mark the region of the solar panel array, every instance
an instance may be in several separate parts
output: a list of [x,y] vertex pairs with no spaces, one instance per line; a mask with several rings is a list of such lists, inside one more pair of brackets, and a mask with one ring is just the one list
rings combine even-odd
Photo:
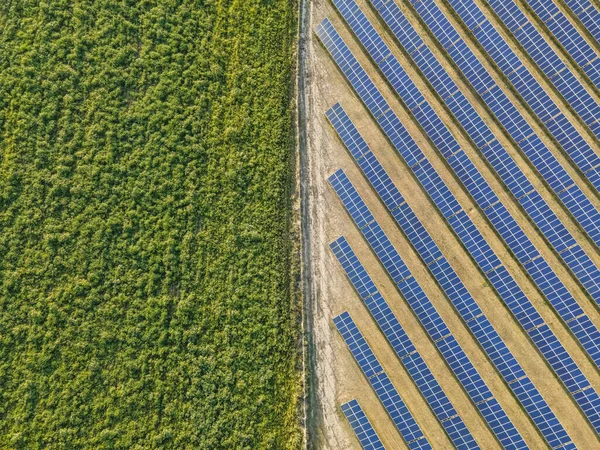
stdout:
[[[511,0],[486,0],[501,20],[569,104],[596,136],[600,138],[600,106],[541,34],[528,19],[520,8]],[[475,3],[470,0],[460,0],[455,2],[455,5],[469,9],[469,20],[479,20],[472,25],[478,24],[483,14],[479,9],[472,9]],[[526,74],[522,75],[511,75],[515,79],[521,79],[525,81]],[[503,55],[507,61],[511,60],[511,55]],[[486,34],[490,38],[500,34]]]
[[[600,192],[600,158],[553,101],[539,83],[497,31],[471,0],[450,0],[449,2],[489,55],[495,62],[576,165],[595,188]],[[472,53],[437,5],[434,0],[410,0],[416,10],[449,54],[454,54],[462,60],[461,71],[470,70],[471,58]],[[478,73],[479,81],[473,86],[483,98],[491,98],[500,88],[487,73]],[[497,109],[501,110],[500,104]]]
[[596,430],[600,430],[600,397],[562,345],[500,261],[486,241],[417,145],[375,85],[355,59],[329,20],[325,19],[314,30],[372,115],[377,121],[394,148],[403,159],[457,235],[477,264],[504,301],[576,401]]
[[[499,198],[417,87],[404,70],[397,59],[353,0],[334,0],[335,5],[399,96],[404,101],[435,146],[448,163],[488,219],[549,302],[554,308],[598,367],[600,367],[600,331],[593,323]],[[563,225],[560,236],[552,229],[560,222],[540,196],[538,205],[531,203],[532,193],[526,190],[534,187],[525,179],[517,179],[521,186],[513,184],[515,196],[522,199],[522,203],[544,233],[559,253],[567,249],[564,239],[570,234]],[[351,55],[343,60],[348,64],[347,71],[355,76],[364,71],[356,59]],[[545,214],[555,223],[549,223],[541,214]],[[600,280],[591,280],[588,276],[586,281],[597,284]],[[508,153],[502,163],[509,163]],[[590,259],[587,267],[595,267]],[[515,163],[511,169],[519,169]],[[574,262],[567,257],[566,262]]]
[[[328,179],[354,221],[431,339],[499,441],[506,448],[527,448],[525,442],[467,356],[428,297],[417,282],[391,242],[372,215],[344,173],[340,169]],[[331,246],[343,267],[350,270],[349,275],[360,296],[365,300],[378,293],[372,282],[360,264],[347,243],[335,241],[336,246]],[[412,352],[414,348],[410,342],[396,340],[393,346],[401,360]],[[378,302],[378,307],[384,300],[380,295],[373,300]],[[398,325],[394,331],[400,329]]]
[[[401,45],[412,58],[493,168],[554,248],[562,259],[595,301],[600,305],[600,271],[527,178],[449,75],[403,14],[396,3],[382,0],[371,0]],[[600,213],[593,205],[531,128],[503,92],[498,90],[495,100],[504,105],[504,114],[497,114],[497,117],[526,154],[535,163],[564,204],[588,232],[600,245]],[[465,72],[466,77],[474,81],[473,72]],[[478,62],[477,71],[485,71],[484,67]],[[562,190],[564,185],[570,185],[570,189]],[[491,101],[487,104],[493,108],[495,103]]]
[[348,312],[345,312],[333,319],[334,323],[359,366],[402,436],[410,449],[432,449],[430,444],[389,378]]
[[592,36],[594,37],[597,42],[600,42],[600,13],[590,0],[564,0],[564,2],[578,18]]
[[354,399],[341,405],[341,409],[356,435],[361,445],[364,450],[385,450],[384,446],[357,400]]
[[585,74],[589,77],[596,87],[600,88],[600,58],[593,48],[559,8],[553,0],[524,0],[544,23],[559,42]]
[[[370,149],[342,107],[337,103],[327,112],[327,116],[353,158],[382,200],[429,270],[501,375],[551,447],[575,448],[570,438],[542,396],[480,308],[437,245],[417,217],[387,173]],[[355,256],[347,256],[348,263],[352,268]],[[355,288],[361,277],[348,275],[352,279],[356,279]]]
[[[563,167],[535,133],[516,107],[499,87],[494,85],[492,77],[462,40],[452,40],[459,35],[452,30],[449,23],[439,10],[433,16],[436,22],[426,19],[433,32],[441,43],[450,47],[449,54],[472,85],[482,96],[483,100],[546,181],[550,187],[596,244],[600,246],[600,214]],[[444,93],[442,97],[449,106],[465,103],[461,91],[449,88],[454,84],[450,78],[443,76],[443,69],[395,3],[378,0],[371,0],[374,5],[397,38],[428,77],[434,79]],[[465,112],[457,116],[461,122],[468,122],[472,117]],[[483,152],[488,140],[479,145]],[[438,21],[441,26],[434,26]]]
[[[471,433],[415,347],[386,301],[375,286],[373,281],[343,235],[329,245],[356,290],[359,294],[401,362],[457,449],[480,449]],[[360,214],[358,210],[353,211]]]

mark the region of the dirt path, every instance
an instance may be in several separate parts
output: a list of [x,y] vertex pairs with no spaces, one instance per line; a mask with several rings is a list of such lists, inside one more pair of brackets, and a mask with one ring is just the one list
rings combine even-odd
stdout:
[[315,83],[314,46],[313,21],[314,3],[310,0],[300,0],[299,14],[298,113],[298,126],[299,170],[301,202],[302,258],[303,300],[303,329],[305,337],[305,448],[352,448],[355,442],[351,440],[351,430],[343,428],[344,423],[337,399],[337,377],[335,371],[336,364],[332,361],[334,352],[331,347],[332,328],[329,322],[331,315],[321,313],[331,297],[328,286],[323,285],[321,274],[332,268],[322,262],[326,245],[323,239],[323,215],[320,209],[322,193],[326,186],[322,173],[322,158],[319,149],[322,144],[322,133],[315,130],[314,116],[320,105],[318,92],[320,83]]
[[312,262],[310,235],[310,201],[308,188],[309,172],[306,139],[307,134],[306,121],[306,37],[309,32],[309,13],[308,8],[309,0],[299,0],[298,9],[298,40],[296,100],[296,115],[297,148],[298,154],[297,177],[300,196],[301,263],[302,313],[302,329],[303,343],[302,354],[303,364],[302,368],[303,386],[303,411],[304,448],[308,448],[309,439],[311,435],[312,423],[309,416],[314,399],[310,397],[314,392],[310,387],[312,368],[311,360],[314,352],[310,350],[312,346],[312,286],[310,274],[312,271],[311,260]]

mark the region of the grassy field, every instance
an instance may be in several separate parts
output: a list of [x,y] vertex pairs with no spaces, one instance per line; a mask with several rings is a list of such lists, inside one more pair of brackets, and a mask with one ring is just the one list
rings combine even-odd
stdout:
[[296,18],[293,0],[152,0],[49,1],[7,1],[0,6],[0,448],[298,448],[300,440],[297,414],[300,379],[297,351],[298,321],[292,287],[294,264],[290,239],[293,138],[292,91]]

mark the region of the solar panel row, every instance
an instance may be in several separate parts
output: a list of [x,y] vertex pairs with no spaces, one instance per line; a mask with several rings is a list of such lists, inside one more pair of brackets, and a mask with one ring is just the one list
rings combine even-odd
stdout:
[[[456,410],[406,333],[388,304],[374,284],[371,278],[344,237],[342,236],[330,244],[332,251],[356,290],[359,294],[401,362],[425,399],[456,448],[475,449],[479,447]],[[352,211],[359,214],[357,209]]]
[[[464,151],[443,122],[408,75],[354,0],[334,0],[335,5],[369,53],[393,88],[413,114],[428,136],[456,174],[486,216],[550,303],[555,309],[596,364],[600,368],[600,330],[596,327],[523,230]],[[523,175],[522,179],[513,180],[514,193],[547,237],[551,238],[557,252],[566,251],[565,239],[570,235],[563,225],[560,236],[551,228],[560,222],[539,195],[537,205],[533,203],[532,186]],[[344,60],[348,65],[345,72],[357,75],[364,71],[356,59],[352,55]],[[541,216],[543,212],[555,222],[551,224]],[[502,163],[507,164],[510,158],[505,151],[506,156]],[[511,169],[519,170],[514,163]],[[590,259],[590,267],[594,267]]]
[[600,12],[590,0],[564,0],[564,2],[578,18],[585,27],[598,43],[600,41]]
[[[551,447],[575,448],[570,438],[546,402],[471,295],[435,242],[414,213],[341,106],[337,103],[327,113],[328,118],[354,159],[421,258],[495,366],[507,384]],[[349,255],[347,264],[352,267],[353,257]],[[356,275],[351,275],[346,271],[351,279],[362,280]]]
[[[600,106],[541,34],[528,19],[520,8],[511,0],[486,0],[498,16],[564,98],[596,136],[600,138]],[[481,18],[480,10],[471,10],[473,3],[469,0],[456,1],[463,7],[470,9],[470,18],[475,20]],[[507,59],[511,56],[504,55]],[[493,37],[497,34],[487,36]]]
[[[400,292],[415,314],[429,336],[497,438],[505,448],[528,448],[521,436],[495,398],[466,354],[462,349],[431,301],[417,282],[391,242],[372,215],[344,173],[340,169],[328,179],[363,235],[373,250]],[[383,298],[379,295],[370,278],[346,242],[338,240],[333,243],[332,248],[357,289],[365,301],[374,295],[375,308],[382,308]],[[408,339],[393,345],[401,360],[413,352],[414,348]]]
[[422,152],[372,81],[356,61],[329,20],[325,19],[316,28],[316,33],[370,112],[375,118],[394,148],[404,160],[472,256],[478,265],[526,331],[583,411],[596,430],[600,430],[600,397],[538,313],[503,265]]
[[[432,16],[441,24],[437,26],[433,20],[429,23],[433,32],[442,43],[449,44],[449,54],[457,64],[459,68],[477,91],[485,93],[482,97],[493,113],[546,181],[550,187],[596,244],[600,247],[600,214],[552,153],[534,132],[519,111],[500,88],[493,83],[493,79],[473,53],[459,37],[439,10]],[[430,78],[434,79],[442,73],[439,69],[435,70],[437,60],[432,56],[431,51],[424,43],[395,3],[381,0],[370,0],[397,38],[420,66],[424,72],[431,72]],[[463,94],[450,87],[451,78],[444,77],[437,83],[445,86],[443,97],[447,104],[459,103]],[[489,141],[485,140],[480,148],[484,149]],[[470,121],[469,115],[462,120]]]
[[[383,0],[371,0],[396,37],[400,45],[407,51],[490,164],[573,273],[579,280],[594,300],[600,305],[600,271],[550,208],[495,136],[428,47],[421,39],[395,2],[387,2]],[[532,160],[540,167],[540,171],[555,188],[555,192],[562,190],[565,184],[573,187],[563,192],[562,200],[575,217],[580,217],[584,229],[600,243],[600,213],[580,189],[548,149],[536,135],[527,141],[522,141],[523,137],[533,135],[533,131],[504,93],[500,90],[496,99],[507,106],[505,113],[497,116],[514,139],[521,142],[523,150],[532,156]],[[484,67],[478,62],[477,71],[485,71]],[[467,71],[465,74],[468,78],[472,73]]]
[[569,54],[580,68],[590,79],[596,87],[600,88],[600,59],[597,53],[559,8],[553,0],[525,0],[526,2]]
[[[464,3],[460,0],[451,0],[450,3],[486,51],[495,62],[572,160],[594,187],[600,192],[600,158],[573,125],[550,98],[535,78],[482,13],[473,15],[472,2]],[[470,71],[472,53],[437,5],[434,0],[410,0],[417,12],[434,34],[446,51],[452,56],[463,71]],[[472,85],[484,99],[492,99],[500,88],[487,73],[478,73],[478,82]],[[501,113],[503,105],[497,105],[497,111]]]
[[367,379],[406,443],[410,449],[432,449],[430,444],[389,378],[348,312],[345,312],[333,319],[335,325]]
[[341,409],[356,435],[361,445],[364,450],[385,450],[384,446],[357,400],[354,399],[341,405]]

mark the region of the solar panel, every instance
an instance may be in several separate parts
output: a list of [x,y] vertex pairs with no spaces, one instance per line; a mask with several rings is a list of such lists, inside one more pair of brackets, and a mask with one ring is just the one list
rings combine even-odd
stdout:
[[590,0],[564,0],[564,2],[571,10],[597,42],[600,42],[600,13]]
[[[471,160],[404,70],[397,59],[358,6],[354,0],[334,0],[335,5],[374,60],[384,54],[384,60],[378,66],[395,91],[413,113],[415,117],[435,146],[445,159],[483,212],[544,295],[568,326],[595,363],[600,367],[600,330],[586,317],[586,327],[590,334],[589,338],[577,332],[570,320],[575,316],[585,315],[580,306],[499,198]],[[521,172],[521,178],[510,177],[522,186],[514,191],[521,198],[523,206],[553,246],[557,253],[577,243],[547,205]],[[354,75],[363,70],[350,52],[343,60],[347,71]],[[503,148],[504,164],[512,162],[511,169],[516,176],[521,171]],[[591,282],[597,291],[600,277],[599,269],[598,278]],[[499,153],[500,143],[494,147]],[[490,150],[493,145],[488,145],[485,150]],[[420,160],[419,165],[427,164]],[[538,200],[535,205],[532,199]]]
[[370,286],[374,283],[344,237],[340,237],[329,245],[356,290],[359,294],[401,362],[450,438],[457,448],[479,448],[473,437],[456,410],[409,338],[386,301],[378,290],[363,296],[359,293],[371,292],[364,285]]
[[[478,265],[507,304],[523,328],[529,333],[533,332],[536,326],[544,323],[542,319],[511,276],[502,265],[483,237],[478,231],[469,217],[462,209],[448,188],[430,164],[372,81],[352,55],[329,20],[325,19],[316,28],[316,33],[335,60],[340,60],[339,66],[352,84],[356,92],[375,117],[395,149],[404,160],[465,246]],[[561,380],[573,374],[566,374],[563,369],[564,361],[557,361],[552,354],[542,352]],[[596,429],[600,429],[600,417],[596,418],[586,415]],[[586,378],[575,364],[573,369],[576,375]],[[600,400],[596,391],[592,388],[591,395]],[[355,72],[350,70],[349,60]],[[577,401],[576,393],[571,392]],[[586,406],[580,403],[582,409]],[[374,110],[380,113],[375,115]]]
[[600,88],[600,58],[594,49],[560,9],[553,0],[524,0],[568,53],[579,67],[590,79],[596,87]]
[[[394,247],[375,219],[360,230],[407,302],[453,372],[496,436],[503,445],[518,448],[526,448],[525,442],[501,408],[493,408],[497,417],[490,421],[485,415],[490,402],[497,405],[497,401],[474,366],[460,346],[433,304],[416,281]],[[363,299],[402,362],[416,383],[423,380],[420,376],[414,373],[415,365],[420,363],[420,357],[414,356],[417,352],[382,296],[377,292]],[[369,285],[373,282],[343,236],[332,243],[331,248],[351,281],[364,279]],[[352,214],[357,208],[362,209],[366,206],[341,168],[328,179],[340,197],[345,207],[357,225],[358,216]],[[437,395],[432,399],[427,399],[442,426],[447,425],[444,420],[457,414],[448,401],[444,412],[439,415],[434,404],[446,396]],[[354,285],[358,292],[364,291],[363,284],[359,283]],[[384,316],[387,322],[379,324],[378,318]],[[422,393],[427,392],[427,387],[420,387]],[[404,360],[410,356],[410,364]],[[441,387],[438,392],[442,394]]]
[[[600,136],[600,106],[585,88],[537,29],[533,25],[513,0],[488,0],[486,1],[543,72],[580,117],[590,128],[596,136]],[[543,4],[538,0],[533,5],[542,7],[537,9],[548,14],[551,1],[544,0]],[[474,4],[469,0],[460,0],[455,3],[471,9]],[[548,24],[557,24],[558,16],[551,19]],[[560,12],[555,4],[554,13]],[[595,52],[592,52],[591,58],[596,58]],[[574,27],[571,26],[571,31],[576,31]],[[583,62],[588,63],[589,59]],[[550,16],[546,16],[547,21]],[[565,25],[570,22],[566,21]]]
[[[567,231],[526,178],[495,137],[426,45],[420,44],[419,51],[412,54],[414,60],[487,159],[565,262],[596,302],[600,303],[600,278],[598,268]],[[486,99],[492,110],[501,111],[496,116],[543,176],[551,188],[596,243],[600,245],[600,213],[593,205],[527,123],[515,106],[499,88],[493,98]],[[407,51],[413,47],[417,33],[395,3],[371,0],[400,43]],[[463,72],[475,87],[481,73],[490,76],[478,60],[473,59],[474,74],[468,71]],[[571,256],[572,251],[577,253],[577,258]]]
[[389,378],[378,361],[370,347],[347,311],[333,319],[335,325],[359,366],[405,441],[411,449],[416,448],[433,449]]
[[384,446],[357,400],[354,399],[341,405],[341,409],[356,435],[361,445],[364,450],[385,450]]
[[[575,164],[594,186],[599,191],[600,185],[595,175],[600,169],[600,158],[583,138],[576,128],[566,117],[508,44],[472,0],[449,0],[450,4],[484,49],[513,85],[517,91],[547,128]],[[469,67],[475,58],[453,27],[433,0],[410,0],[418,13],[452,57],[456,56],[460,57],[460,62],[455,60],[462,70],[473,70]],[[598,109],[593,109],[588,99],[572,106],[579,108],[579,114],[594,133],[600,136],[600,126]],[[557,88],[565,92],[571,89],[576,91],[568,93],[570,97],[583,98],[586,91],[579,87],[576,80],[562,80],[562,76],[567,76],[569,70],[563,69],[560,73],[554,74],[553,78],[560,78],[560,84]],[[549,70],[552,64],[558,65],[562,62],[557,57],[543,66]],[[490,87],[483,89],[477,92],[484,97]],[[590,113],[585,113],[584,108],[592,108]],[[533,45],[542,45],[538,39]],[[449,42],[449,36],[457,37]],[[461,44],[457,51],[457,42]],[[528,31],[532,32],[529,26]]]
[[[552,448],[568,445],[572,441],[546,402],[478,305],[439,248],[405,200],[341,106],[337,104],[325,113],[331,123],[358,165],[378,194],[431,273],[499,372],[502,377]],[[352,250],[340,244],[334,252],[350,279],[359,280],[366,280],[355,267],[359,267]],[[358,292],[370,292],[358,283],[354,285]],[[411,352],[406,349],[402,349],[407,354]]]

